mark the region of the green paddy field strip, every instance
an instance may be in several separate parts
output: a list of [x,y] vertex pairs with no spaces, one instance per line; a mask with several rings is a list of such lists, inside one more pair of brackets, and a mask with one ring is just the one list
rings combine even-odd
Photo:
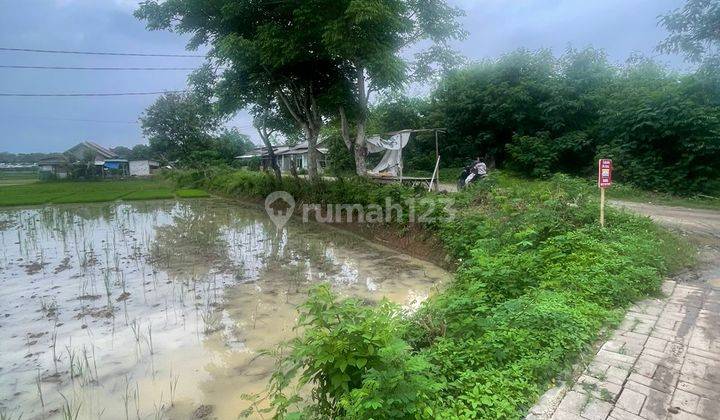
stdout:
[[0,186],[0,206],[12,206],[75,203],[106,202],[120,200],[144,200],[182,198],[197,198],[210,196],[205,191],[193,189],[177,189],[159,180],[115,180],[111,181],[65,182],[41,182],[24,185]]

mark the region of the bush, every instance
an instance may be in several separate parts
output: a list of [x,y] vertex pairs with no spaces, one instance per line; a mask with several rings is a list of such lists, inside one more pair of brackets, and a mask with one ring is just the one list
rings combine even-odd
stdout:
[[[409,345],[400,338],[403,323],[399,307],[385,300],[375,307],[370,307],[356,299],[338,300],[327,285],[320,285],[313,290],[308,301],[301,306],[298,326],[304,329],[304,335],[288,343],[290,354],[280,360],[281,366],[271,379],[271,402],[278,416],[357,419],[364,418],[413,418],[433,416],[433,396],[440,388],[428,375],[429,363],[421,356],[411,354]],[[299,391],[287,396],[283,391],[295,380],[301,385],[312,384],[311,402],[302,407],[302,413],[289,413],[291,405],[301,400]]]

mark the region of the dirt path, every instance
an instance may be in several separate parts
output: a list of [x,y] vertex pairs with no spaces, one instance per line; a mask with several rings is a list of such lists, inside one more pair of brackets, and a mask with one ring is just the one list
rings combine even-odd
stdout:
[[527,417],[531,419],[583,419],[587,420],[622,419],[695,419],[712,420],[720,418],[720,212],[625,202],[613,202],[612,204],[650,217],[662,224],[681,233],[697,244],[699,252],[699,266],[663,283],[664,299],[648,299],[631,307],[624,320],[610,340],[603,345],[578,379],[548,391]]

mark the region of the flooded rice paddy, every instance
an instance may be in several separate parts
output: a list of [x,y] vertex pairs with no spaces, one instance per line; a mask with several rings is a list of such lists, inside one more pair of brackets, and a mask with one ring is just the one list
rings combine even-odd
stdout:
[[433,265],[394,252],[335,229],[292,222],[280,232],[260,209],[212,199],[204,200],[101,204],[1,210],[0,220],[0,414],[13,419],[73,418],[88,419],[175,419],[204,418],[235,419],[248,405],[241,394],[262,392],[273,368],[273,360],[258,353],[294,336],[297,305],[303,302],[312,283],[330,282],[339,294],[377,301],[386,297],[411,309],[449,278],[447,273]]

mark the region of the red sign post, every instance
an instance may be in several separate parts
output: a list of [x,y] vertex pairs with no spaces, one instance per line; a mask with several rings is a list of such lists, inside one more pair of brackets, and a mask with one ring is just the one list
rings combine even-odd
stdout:
[[612,181],[613,161],[609,159],[600,159],[598,166],[598,185],[600,189],[601,193],[600,214],[600,223],[603,228],[605,225],[605,189],[612,187]]

